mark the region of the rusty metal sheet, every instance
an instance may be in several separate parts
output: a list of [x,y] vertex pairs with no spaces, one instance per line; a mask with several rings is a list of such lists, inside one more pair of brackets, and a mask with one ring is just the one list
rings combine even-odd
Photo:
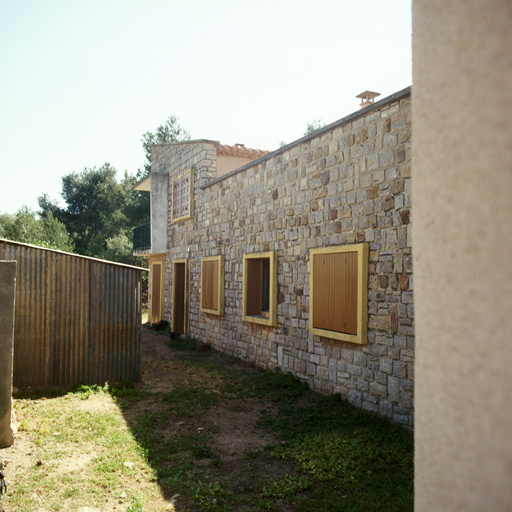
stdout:
[[15,386],[67,386],[80,381],[100,384],[125,380],[140,381],[141,375],[141,269],[133,267],[36,247],[0,239],[0,260],[16,260],[18,264],[16,301],[13,382]]

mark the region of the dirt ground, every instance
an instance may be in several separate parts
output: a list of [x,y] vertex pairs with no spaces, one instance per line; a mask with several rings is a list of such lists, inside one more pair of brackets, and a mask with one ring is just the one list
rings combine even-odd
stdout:
[[[247,453],[262,451],[265,446],[279,442],[276,437],[255,427],[263,406],[270,410],[271,406],[262,404],[256,400],[247,399],[247,400],[220,401],[206,410],[204,414],[172,425],[167,435],[193,430],[213,432],[207,443],[224,462],[222,472],[231,479],[232,486],[249,488],[257,484],[256,480],[262,473],[271,478],[279,479],[293,469],[286,464],[262,457],[248,462]],[[165,393],[177,386],[182,386],[205,378],[183,363],[183,356],[167,347],[167,335],[159,335],[142,328],[142,382],[136,385],[140,390],[155,393]],[[24,473],[37,462],[39,448],[32,442],[29,431],[22,429],[17,432],[14,445],[0,451],[5,464],[4,474],[8,483],[22,480]],[[95,394],[79,402],[79,407],[91,412],[97,411],[119,413],[118,407],[108,394]],[[74,457],[63,457],[55,460],[53,470],[59,473],[64,473],[84,467],[95,456],[94,452],[85,454],[76,453]],[[143,510],[179,510],[179,498],[172,489],[158,489],[160,497],[145,505]],[[123,413],[128,425],[141,411],[149,411],[162,402],[151,401],[147,403],[143,399]],[[255,368],[242,362],[213,352],[210,358],[224,360],[222,365],[247,372],[257,372]],[[125,511],[127,507],[113,500],[101,510]],[[95,508],[81,507],[78,512],[95,512]],[[253,467],[254,478],[247,470],[248,465]],[[158,484],[147,482],[148,486]]]
[[[226,402],[222,401],[208,409],[201,417],[196,429],[205,429],[213,426],[217,432],[210,443],[221,455],[225,461],[233,458],[233,453],[243,454],[247,452],[261,450],[264,446],[278,442],[275,437],[258,429],[254,426],[260,415],[261,404],[255,400],[244,399],[239,408],[244,410],[237,411],[236,401]],[[143,360],[141,390],[154,392],[166,392],[171,390],[176,386],[181,386],[203,378],[194,371],[181,367],[177,371],[174,363],[178,358],[176,352],[168,348],[167,343],[168,338],[164,335],[156,335],[143,328],[142,343],[142,356]],[[229,358],[219,353],[213,353],[212,357],[223,361],[224,367],[229,367],[246,372],[256,372],[255,368],[243,362],[236,360],[229,362]]]

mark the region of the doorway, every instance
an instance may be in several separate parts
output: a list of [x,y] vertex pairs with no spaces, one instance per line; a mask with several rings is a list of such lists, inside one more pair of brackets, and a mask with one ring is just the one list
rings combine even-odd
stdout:
[[183,333],[186,337],[188,334],[188,259],[177,259],[173,261],[173,290],[172,313],[172,331]]
[[164,319],[164,288],[165,266],[164,268],[165,261],[155,261],[150,264],[151,287],[150,310],[150,323],[156,323]]

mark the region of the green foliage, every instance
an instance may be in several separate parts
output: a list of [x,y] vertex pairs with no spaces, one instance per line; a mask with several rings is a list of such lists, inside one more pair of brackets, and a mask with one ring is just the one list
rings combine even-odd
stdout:
[[300,471],[304,471],[320,480],[336,480],[345,488],[358,483],[359,479],[370,470],[372,462],[381,459],[385,459],[389,453],[370,439],[366,439],[362,436],[349,436],[332,432],[330,433],[321,433],[303,438],[294,442],[286,452],[287,456],[295,460]]
[[45,217],[38,217],[37,214],[24,205],[20,210],[13,215],[4,214],[0,216],[0,237],[19,242],[35,245],[41,247],[71,252],[74,250],[73,241],[66,231],[64,224],[54,217],[50,210]]
[[126,512],[144,512],[143,509],[143,508],[139,501],[138,500],[134,502],[133,505],[129,506],[126,510]]
[[302,396],[308,389],[308,384],[295,377],[289,372],[284,373],[277,369],[273,372],[261,371],[258,375],[249,377],[244,380],[244,385],[248,394],[258,397],[263,397],[282,404],[295,401]]
[[180,339],[170,339],[168,343],[169,348],[174,350],[187,351],[192,351],[192,352],[197,350],[197,340],[194,338],[183,338],[185,339],[178,338]]
[[200,443],[200,444],[193,446],[192,450],[191,451],[191,457],[196,460],[210,458],[212,459],[216,457],[214,453],[209,446],[205,443]]
[[[309,390],[307,384],[280,370],[269,372],[250,368],[239,361],[212,352],[188,352],[180,350],[167,360],[175,387],[169,391],[140,392],[132,382],[101,386],[77,384],[70,393],[46,391],[45,397],[55,400],[39,400],[41,393],[34,391],[29,401],[19,393],[15,402],[19,414],[21,430],[32,430],[34,443],[43,460],[43,466],[33,468],[24,480],[11,487],[26,500],[19,510],[37,510],[37,503],[28,503],[37,488],[49,496],[59,487],[59,500],[84,501],[83,476],[99,496],[110,496],[118,489],[127,489],[127,510],[142,511],[143,493],[139,496],[128,487],[149,469],[142,477],[156,482],[166,495],[180,494],[179,509],[204,511],[283,510],[338,512],[405,512],[413,510],[413,437],[411,432],[344,402],[339,395],[322,396]],[[254,427],[260,427],[262,438],[272,432],[275,445],[260,449],[257,442],[245,453],[234,446],[230,455],[221,460],[216,453],[218,436],[223,432],[207,417],[228,411],[236,405],[238,414],[250,413],[246,426],[248,435],[259,437]],[[67,472],[61,479],[45,469],[47,462],[61,456],[64,450],[75,457],[78,445],[89,447],[93,454],[89,464],[75,472]],[[78,400],[94,393],[128,398],[125,419],[134,437],[130,435],[122,418],[111,411],[92,412]],[[134,467],[126,467],[126,461],[134,462]]]
[[312,121],[307,123],[306,129],[303,133],[303,137],[304,136],[310,135],[327,125],[320,119],[316,120],[312,120]]
[[67,205],[67,209],[59,211],[59,216],[66,225],[68,230],[75,240],[76,249],[79,254],[97,257],[102,257],[106,250],[106,241],[124,232],[128,227],[128,219],[123,206],[129,196],[128,187],[122,183],[118,183],[116,177],[117,171],[107,163],[98,169],[85,169],[80,173],[72,173],[62,178],[62,196]]
[[312,486],[312,482],[309,478],[297,475],[286,475],[283,479],[269,484],[263,487],[260,497],[269,498],[286,499],[295,496],[295,495],[308,489]]
[[134,185],[150,171],[151,144],[191,139],[189,133],[178,124],[178,117],[170,116],[165,123],[159,126],[154,133],[147,131],[141,139],[146,153],[145,171],[139,171],[136,176],[130,176],[125,172],[123,178],[118,182],[116,169],[106,163],[100,167],[86,168],[80,173],[72,172],[62,178],[62,196],[66,207],[61,207],[44,192],[38,199],[40,218],[36,218],[36,214],[24,207],[15,216],[5,215],[0,216],[0,236],[21,242],[57,249],[121,263],[147,267],[147,259],[133,257],[132,243],[133,229],[149,221],[150,199],[149,193],[133,190]]
[[[303,133],[302,136],[306,136],[314,134],[314,133],[322,128],[327,125],[321,119],[315,120],[315,119],[307,123],[306,128]],[[287,145],[289,143],[282,139],[279,143],[279,148],[281,148]]]
[[85,384],[81,380],[74,385],[69,390],[68,394],[76,396],[83,400],[87,399],[90,396],[98,392],[102,392],[103,388],[100,386],[95,384],[89,385]]
[[209,482],[205,484],[201,483],[196,487],[193,497],[194,501],[199,505],[205,509],[203,510],[219,512],[232,509],[226,507],[227,502],[233,493],[225,488],[218,482]]
[[104,250],[98,254],[103,259],[131,265],[142,266],[147,266],[147,264],[143,263],[140,258],[133,256],[133,247],[131,234],[132,230],[122,231],[117,235],[106,239],[106,246]]
[[99,168],[85,169],[80,173],[72,173],[62,177],[62,196],[66,204],[66,208],[60,208],[45,194],[39,197],[40,214],[44,220],[55,217],[60,220],[74,242],[77,253],[102,259],[139,266],[147,266],[145,259],[134,257],[132,253],[132,236],[133,228],[148,221],[149,215],[149,194],[132,190],[137,178],[125,174],[121,181],[117,181],[117,171],[107,163]]
[[209,407],[218,401],[219,397],[216,393],[210,391],[200,386],[194,387],[178,387],[169,392],[162,395],[162,401],[172,403],[172,414],[182,414],[188,416],[195,414],[199,411]]
[[[311,492],[318,510],[335,511],[341,510],[354,511],[378,510],[382,511],[413,510],[413,437],[411,433],[373,414],[369,414],[341,400],[339,395],[320,397],[308,392],[301,399],[301,406],[291,400],[283,404],[277,415],[264,417],[260,424],[279,433],[284,442],[270,451],[271,456],[293,461],[299,471],[307,473],[314,483]],[[341,501],[333,490],[334,484],[341,489],[343,495]]]
[[140,180],[151,171],[151,146],[157,144],[190,140],[190,133],[178,124],[178,117],[172,115],[168,117],[165,123],[161,125],[153,132],[148,131],[143,134],[141,141],[145,152],[146,158],[144,166],[144,172],[139,170],[138,177]]

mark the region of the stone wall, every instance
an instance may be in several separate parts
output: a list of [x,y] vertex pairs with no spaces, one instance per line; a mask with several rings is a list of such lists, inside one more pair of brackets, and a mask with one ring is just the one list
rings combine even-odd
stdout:
[[[353,404],[408,426],[413,427],[414,318],[411,240],[411,205],[410,201],[411,139],[410,89],[406,89],[220,178],[215,178],[217,142],[195,141],[155,146],[152,172],[170,174],[169,185],[174,177],[195,165],[195,219],[175,224],[169,223],[165,299],[167,320],[171,319],[172,259],[188,257],[190,262],[190,299],[189,334],[221,350],[265,368],[279,367],[309,382],[311,388],[323,393],[339,393]],[[309,334],[309,248],[362,243],[369,243],[368,345],[356,345]],[[267,327],[242,321],[242,269],[243,253],[278,251],[278,327]],[[225,255],[225,314],[221,317],[200,313],[200,257]]]

